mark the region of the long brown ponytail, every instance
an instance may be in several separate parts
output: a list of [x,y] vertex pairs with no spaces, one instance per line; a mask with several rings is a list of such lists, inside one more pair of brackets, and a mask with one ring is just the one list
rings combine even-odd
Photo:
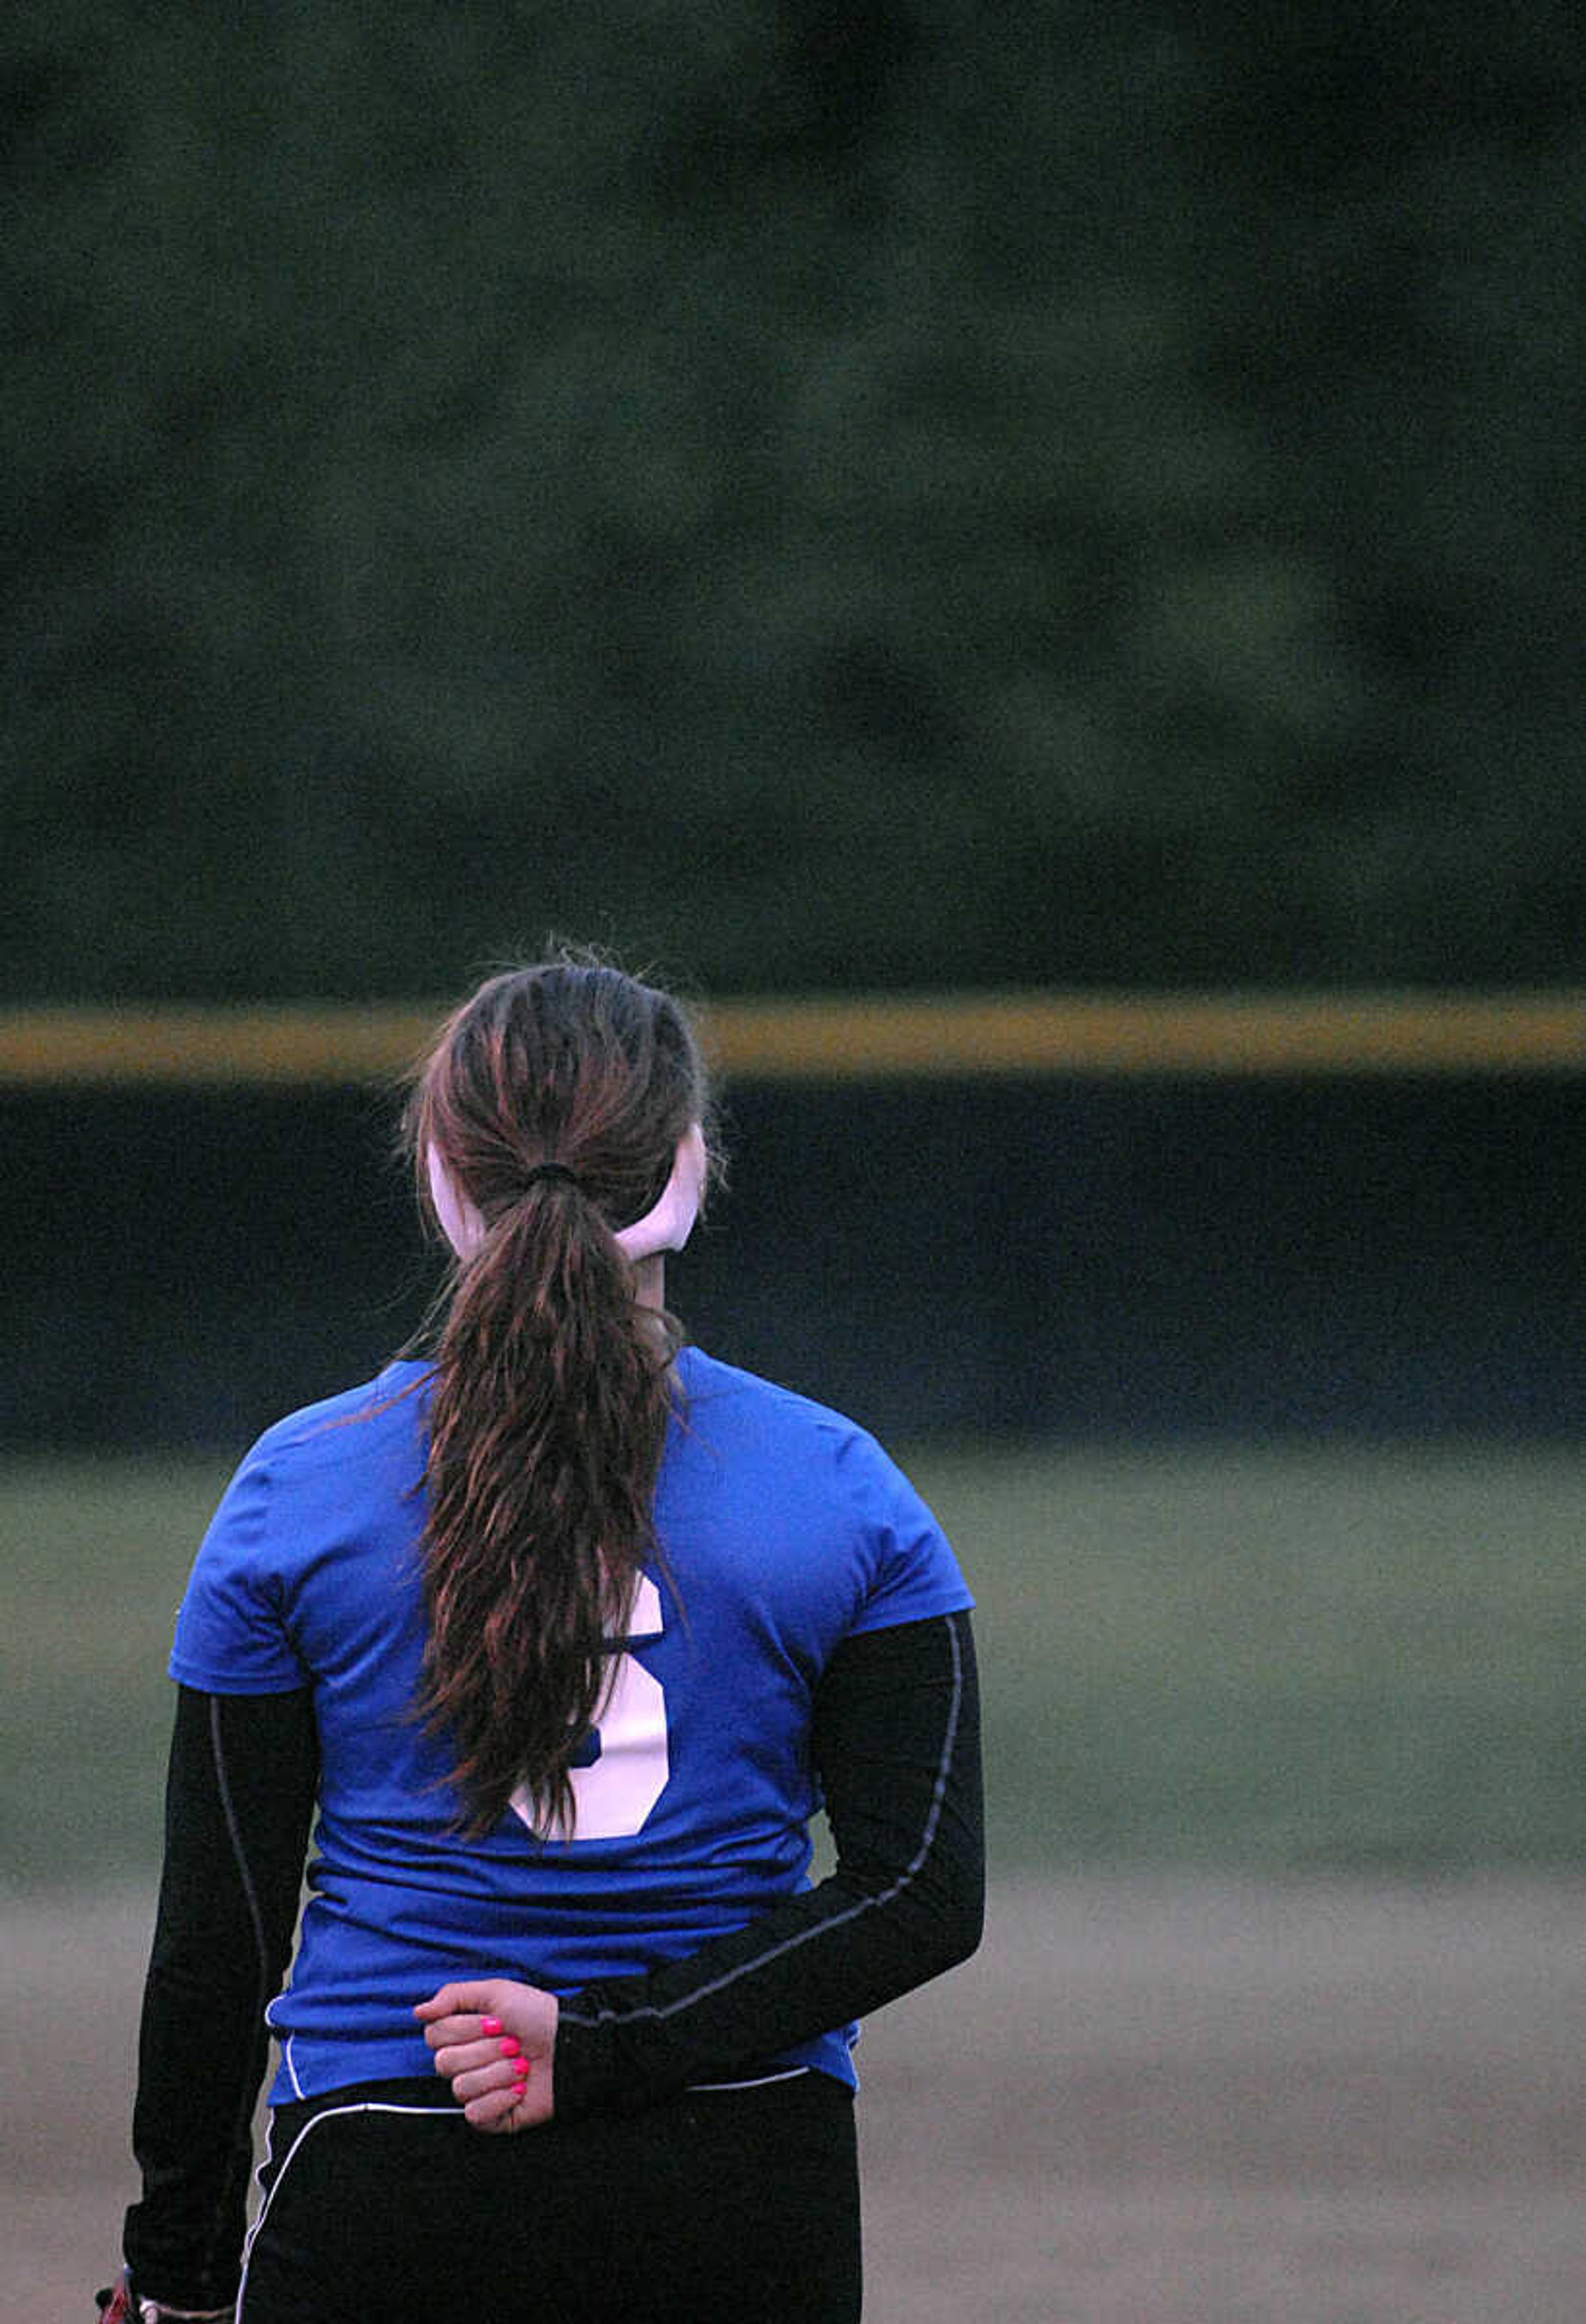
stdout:
[[644,1559],[653,1552],[652,1498],[668,1424],[676,1324],[635,1305],[633,1275],[614,1232],[649,1210],[665,1186],[679,1138],[708,1111],[705,1074],[690,1025],[673,999],[603,964],[561,959],[491,978],[445,1025],[414,1088],[403,1128],[423,1186],[431,1146],[485,1225],[481,1244],[461,1265],[434,1345],[424,1561],[429,1630],[418,1710],[454,1742],[470,1832],[487,1831],[523,1785],[539,1831],[573,1827],[570,1758],[597,1720],[607,1674],[606,1640],[625,1629]]

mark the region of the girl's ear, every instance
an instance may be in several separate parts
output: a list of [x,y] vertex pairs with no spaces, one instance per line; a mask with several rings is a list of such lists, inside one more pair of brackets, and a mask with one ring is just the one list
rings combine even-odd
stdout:
[[481,1214],[455,1182],[433,1142],[426,1149],[426,1167],[431,1198],[437,1219],[457,1257],[467,1259],[483,1237],[484,1230]]
[[650,1213],[616,1233],[618,1245],[633,1263],[655,1254],[683,1250],[693,1229],[702,1201],[710,1164],[701,1125],[696,1122],[688,1129],[676,1148],[672,1171],[661,1195]]

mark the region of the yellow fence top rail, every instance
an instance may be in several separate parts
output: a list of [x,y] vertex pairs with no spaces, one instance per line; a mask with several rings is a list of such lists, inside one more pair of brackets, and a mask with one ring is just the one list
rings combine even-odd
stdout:
[[[1586,1071],[1586,991],[1506,994],[1379,991],[1320,994],[1012,993],[772,999],[722,1002],[705,1014],[709,1049],[725,1076],[747,1081],[1047,1074],[1245,1076],[1322,1074],[1577,1074]],[[376,1004],[149,1007],[42,1007],[0,1010],[0,1082],[14,1085],[346,1084],[397,1079],[422,1052],[446,1009]]]

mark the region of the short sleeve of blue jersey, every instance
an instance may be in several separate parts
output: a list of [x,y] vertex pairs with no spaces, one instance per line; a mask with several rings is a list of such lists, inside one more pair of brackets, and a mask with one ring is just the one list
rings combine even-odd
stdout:
[[858,1431],[845,1450],[844,1465],[853,1471],[867,1546],[867,1586],[851,1628],[857,1635],[971,1609],[975,1602],[939,1523],[917,1489],[872,1440]]
[[272,1560],[271,1536],[271,1480],[268,1464],[255,1454],[244,1463],[226,1492],[200,1546],[178,1616],[169,1672],[180,1683],[217,1693],[285,1692],[309,1682],[295,1654],[283,1620],[281,1582]]

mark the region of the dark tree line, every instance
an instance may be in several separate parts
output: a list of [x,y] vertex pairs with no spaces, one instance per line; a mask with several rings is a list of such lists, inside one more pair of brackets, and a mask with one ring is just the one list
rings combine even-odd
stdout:
[[716,989],[963,982],[1550,981],[1586,974],[1586,810],[1579,711],[1582,38],[1574,12],[1315,1],[1256,23],[1244,9],[870,0],[870,5],[290,0],[262,9],[37,0],[0,35],[14,326],[0,386],[16,518],[7,540],[0,989],[13,998],[428,992],[554,926],[664,958]]

